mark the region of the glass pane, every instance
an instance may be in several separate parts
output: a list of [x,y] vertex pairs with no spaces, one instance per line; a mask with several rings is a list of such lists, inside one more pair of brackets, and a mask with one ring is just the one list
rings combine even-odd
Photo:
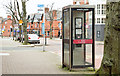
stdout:
[[69,32],[69,18],[70,20],[69,15],[69,10],[64,10],[64,63],[68,65],[69,65],[69,38],[70,40],[69,35],[70,35]]
[[86,34],[85,32],[86,36],[85,35],[86,39],[92,39],[92,11],[88,12],[86,12],[86,26],[85,24],[86,28],[85,26]]
[[84,65],[84,45],[82,44],[74,44],[73,47],[74,45],[73,52],[73,65],[78,66],[76,65],[80,66],[78,65]]
[[76,28],[81,28],[82,24],[82,19],[81,18],[77,18],[76,21]]
[[76,34],[82,34],[81,30],[82,31],[83,30],[79,29],[76,29]]
[[92,64],[92,44],[86,44],[86,65],[88,65]]

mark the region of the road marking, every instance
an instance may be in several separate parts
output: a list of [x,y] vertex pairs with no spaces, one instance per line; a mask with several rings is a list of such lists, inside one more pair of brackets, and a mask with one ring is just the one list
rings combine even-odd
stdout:
[[0,56],[7,56],[11,54],[8,53],[0,53]]

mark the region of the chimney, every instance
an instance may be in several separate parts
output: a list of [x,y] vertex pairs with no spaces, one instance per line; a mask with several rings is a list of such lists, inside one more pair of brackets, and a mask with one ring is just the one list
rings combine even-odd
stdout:
[[53,10],[53,13],[56,17],[57,13],[57,10]]
[[45,8],[45,12],[46,14],[49,10],[49,8]]
[[89,4],[89,1],[87,0],[73,0],[73,5],[76,5],[74,4],[78,5]]
[[9,15],[8,14],[7,19],[11,19],[11,16]]

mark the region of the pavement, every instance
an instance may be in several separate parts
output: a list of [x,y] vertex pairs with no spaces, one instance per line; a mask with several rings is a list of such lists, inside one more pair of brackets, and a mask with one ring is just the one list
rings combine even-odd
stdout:
[[[3,53],[2,58],[2,74],[94,74],[94,71],[73,71],[71,72],[67,70],[61,68],[61,54],[62,56],[61,51],[62,47],[61,43],[62,45],[62,40],[57,38],[50,40],[52,39],[47,39],[47,45],[49,46],[45,46],[45,52],[42,51],[43,47],[44,46],[39,45],[32,47],[20,47],[22,44],[16,41],[11,40],[11,38],[2,38],[4,39],[0,39],[0,42],[2,42],[2,44],[0,44],[0,47],[2,47],[2,55]],[[97,70],[99,68],[101,63],[103,51],[103,41],[102,43],[96,42],[96,53],[95,51],[96,56],[95,60],[96,60],[95,66]],[[43,44],[42,37],[41,39],[41,44]]]

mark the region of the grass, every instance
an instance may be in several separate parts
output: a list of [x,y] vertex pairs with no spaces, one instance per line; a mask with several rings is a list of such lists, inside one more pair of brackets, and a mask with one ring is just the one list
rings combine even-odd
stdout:
[[[29,43],[28,42],[27,45],[32,45]],[[24,45],[26,45],[25,43],[21,43]]]

